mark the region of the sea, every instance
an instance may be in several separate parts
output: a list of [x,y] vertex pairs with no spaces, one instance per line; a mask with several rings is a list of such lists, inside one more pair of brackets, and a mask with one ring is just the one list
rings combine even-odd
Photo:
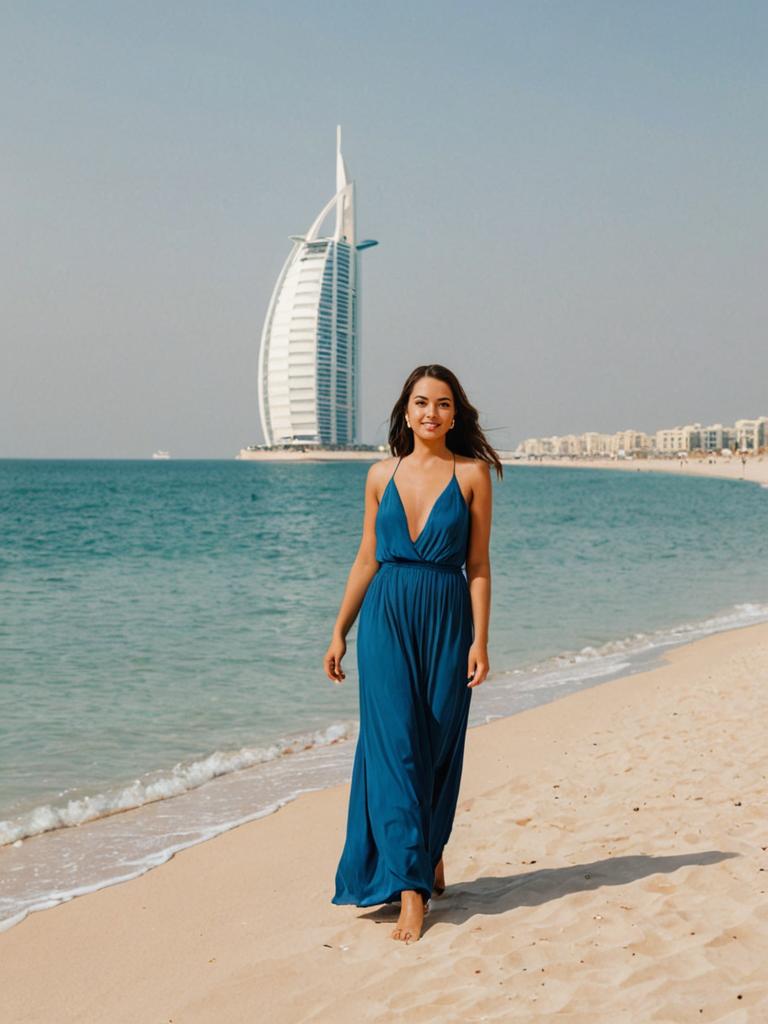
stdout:
[[[0,465],[0,931],[31,913],[143,873],[189,846],[275,810],[301,793],[345,782],[350,778],[358,721],[355,627],[348,635],[344,684],[328,681],[322,663],[361,532],[366,463],[277,463],[212,460],[1,460]],[[509,466],[494,484],[490,677],[472,693],[471,727],[658,664],[668,649],[712,633],[768,620],[768,489],[747,482],[628,471]]]

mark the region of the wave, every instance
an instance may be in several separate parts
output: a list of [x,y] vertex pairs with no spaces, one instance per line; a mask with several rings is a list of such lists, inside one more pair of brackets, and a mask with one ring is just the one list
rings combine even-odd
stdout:
[[736,629],[768,621],[768,605],[756,603],[741,603],[724,612],[701,620],[634,634],[597,645],[587,645],[577,650],[563,651],[536,664],[493,673],[491,684],[470,712],[470,725],[480,724],[546,703],[572,692],[621,676],[631,675],[654,667],[660,654],[666,649],[682,645],[715,633]]
[[113,788],[104,792],[69,801],[61,805],[47,804],[41,805],[13,819],[0,821],[0,847],[52,830],[75,826],[182,794],[199,787],[217,777],[250,768],[280,758],[347,740],[357,733],[357,721],[336,722],[323,729],[280,739],[267,747],[246,747],[233,751],[217,751],[199,760],[178,763],[170,770],[148,773],[128,785]]

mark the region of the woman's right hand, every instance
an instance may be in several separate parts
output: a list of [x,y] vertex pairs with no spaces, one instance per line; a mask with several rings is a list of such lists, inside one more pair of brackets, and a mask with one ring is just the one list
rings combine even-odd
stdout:
[[341,662],[343,657],[346,652],[346,643],[343,637],[334,637],[329,646],[324,658],[324,669],[329,679],[335,683],[341,683],[345,678],[345,674],[341,667]]

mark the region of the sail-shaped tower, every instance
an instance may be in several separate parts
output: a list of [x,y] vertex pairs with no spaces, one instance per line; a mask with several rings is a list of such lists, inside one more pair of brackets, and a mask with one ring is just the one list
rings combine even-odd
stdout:
[[[360,390],[359,317],[360,297],[359,252],[378,243],[370,239],[357,243],[355,216],[355,184],[350,180],[341,151],[341,130],[337,127],[336,192],[303,236],[291,236],[293,247],[274,286],[262,333],[258,365],[258,390],[261,423],[266,445],[350,445],[360,443]],[[321,235],[325,222],[335,213],[334,233]]]

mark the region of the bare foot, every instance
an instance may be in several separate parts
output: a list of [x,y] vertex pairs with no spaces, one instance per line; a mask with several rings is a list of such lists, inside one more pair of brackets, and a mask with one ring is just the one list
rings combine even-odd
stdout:
[[418,941],[422,930],[425,907],[425,900],[418,891],[402,891],[401,896],[401,911],[396,925],[389,937],[408,943]]
[[433,886],[433,890],[436,895],[442,895],[445,890],[445,880],[443,859],[442,856],[435,870],[435,876]]

